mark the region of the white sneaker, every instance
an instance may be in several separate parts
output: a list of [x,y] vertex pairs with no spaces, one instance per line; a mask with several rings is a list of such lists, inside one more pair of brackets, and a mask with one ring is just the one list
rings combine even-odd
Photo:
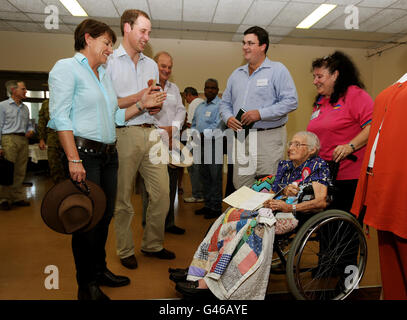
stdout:
[[188,198],[184,198],[184,202],[189,203],[199,203],[204,202],[204,199],[203,198],[187,197]]

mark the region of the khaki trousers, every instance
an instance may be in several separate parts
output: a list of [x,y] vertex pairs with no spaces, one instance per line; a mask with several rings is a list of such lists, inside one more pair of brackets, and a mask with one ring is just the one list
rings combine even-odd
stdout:
[[13,185],[9,186],[0,186],[0,203],[6,201],[11,203],[25,199],[25,195],[23,187],[23,182],[25,178],[28,159],[28,139],[24,136],[15,135],[11,134],[2,135],[1,144],[5,154],[5,159],[6,159],[14,163],[14,178]]
[[137,172],[141,175],[144,180],[145,185],[149,198],[146,214],[146,223],[141,245],[141,249],[148,252],[155,252],[160,251],[163,247],[165,228],[165,221],[169,206],[169,181],[167,169],[167,164],[160,163],[156,164],[152,163],[149,156],[150,151],[152,147],[162,146],[162,142],[160,138],[153,141],[149,141],[150,135],[155,128],[146,128],[138,126],[131,126],[117,129],[117,147],[119,158],[118,183],[114,219],[114,223],[117,243],[116,244],[118,256],[122,259],[130,256],[135,253],[135,248],[133,234],[131,225],[134,214],[134,210],[131,198],[134,192],[135,183]]
[[[233,182],[236,189],[238,189],[243,186],[251,187],[255,180],[256,176],[276,174],[279,161],[284,159],[284,152],[287,138],[286,125],[275,129],[253,132],[245,139],[244,148],[246,154],[242,154],[243,149],[236,149],[236,143],[234,144],[236,157],[233,169]],[[257,134],[257,144],[250,144],[250,136],[252,134]]]

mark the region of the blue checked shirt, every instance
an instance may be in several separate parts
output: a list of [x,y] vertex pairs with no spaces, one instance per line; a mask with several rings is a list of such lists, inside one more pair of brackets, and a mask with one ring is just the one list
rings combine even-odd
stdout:
[[261,119],[254,124],[253,128],[274,128],[284,125],[287,121],[289,112],[296,110],[298,103],[297,91],[293,80],[287,68],[282,63],[269,60],[266,56],[264,63],[249,76],[248,64],[240,67],[235,70],[228,79],[227,86],[222,96],[222,100],[220,104],[220,110],[223,121],[227,123],[228,119],[233,116],[235,117],[241,108],[247,111],[256,109],[259,111]]

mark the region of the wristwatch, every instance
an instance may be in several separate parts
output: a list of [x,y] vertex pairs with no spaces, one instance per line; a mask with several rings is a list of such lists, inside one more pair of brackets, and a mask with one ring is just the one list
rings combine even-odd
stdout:
[[292,212],[295,217],[296,214],[296,206],[294,203],[292,206]]
[[355,148],[354,144],[350,143],[348,145],[352,148],[352,152],[355,152]]
[[137,107],[140,112],[143,112],[144,111],[142,107],[141,106],[139,101],[137,101],[136,104]]

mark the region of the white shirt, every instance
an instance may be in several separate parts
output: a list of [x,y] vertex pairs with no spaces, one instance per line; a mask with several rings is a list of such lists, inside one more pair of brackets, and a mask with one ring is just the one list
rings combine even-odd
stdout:
[[167,81],[163,90],[167,92],[167,97],[160,112],[154,115],[155,120],[154,124],[158,126],[175,126],[179,129],[181,129],[185,119],[186,114],[186,110],[183,104],[179,89],[176,85],[177,84]]
[[198,106],[200,104],[203,102],[204,102],[204,100],[198,97],[197,97],[189,104],[188,108],[188,112],[187,123],[193,124],[192,123],[193,118],[195,111],[195,110]]
[[[134,63],[121,44],[120,44],[119,48],[115,50],[108,58],[106,70],[112,81],[114,89],[118,98],[122,98],[137,93],[143,89],[148,87],[148,82],[151,78],[158,82],[159,76],[158,67],[155,61],[141,53],[136,66]],[[134,125],[146,123],[153,124],[154,122],[154,117],[145,112],[135,116],[126,122],[126,125]]]

